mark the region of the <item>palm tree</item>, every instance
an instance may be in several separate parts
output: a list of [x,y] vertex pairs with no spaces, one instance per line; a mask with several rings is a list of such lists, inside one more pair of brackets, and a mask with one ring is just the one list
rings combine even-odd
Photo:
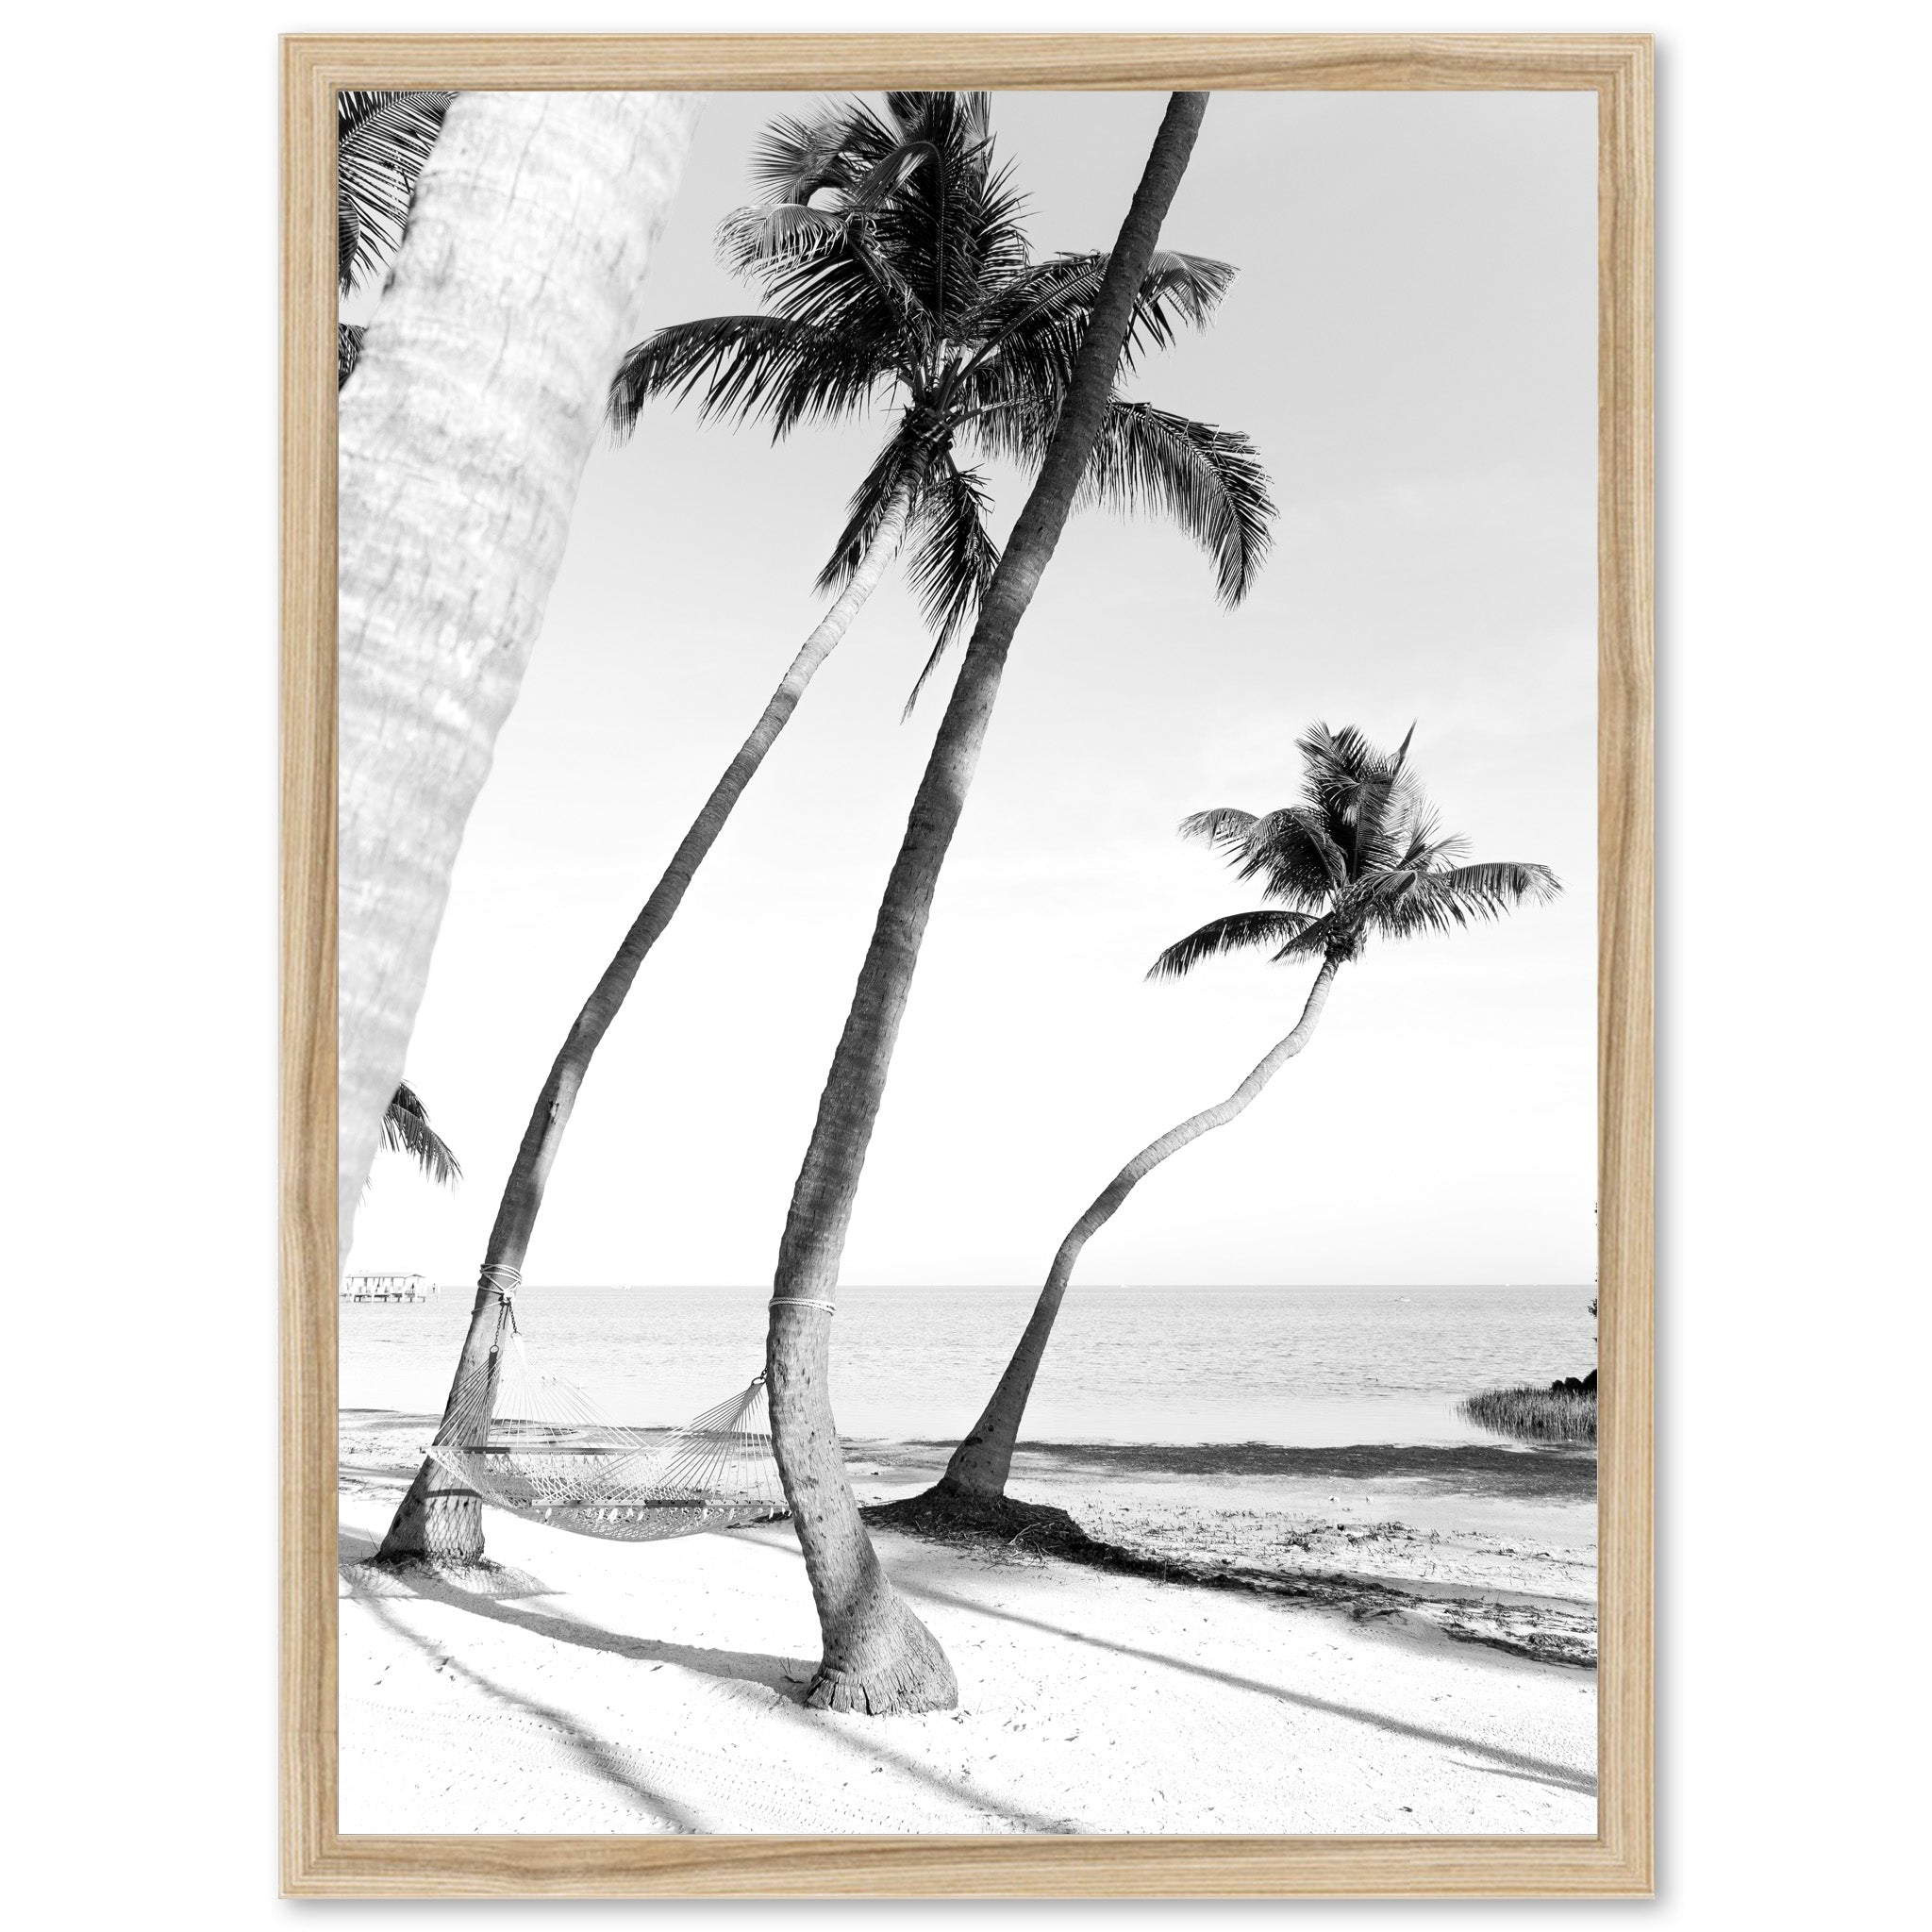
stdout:
[[1556,896],[1560,887],[1548,867],[1518,861],[1463,863],[1461,840],[1443,835],[1406,763],[1412,730],[1392,756],[1377,750],[1351,726],[1333,732],[1318,724],[1297,741],[1305,766],[1298,802],[1264,815],[1224,808],[1191,816],[1181,826],[1182,835],[1205,839],[1227,855],[1241,880],[1259,880],[1266,907],[1220,917],[1163,951],[1149,977],[1179,977],[1208,958],[1251,947],[1267,948],[1275,962],[1321,961],[1296,1024],[1224,1100],[1183,1122],[1136,1155],[1104,1189],[1063,1239],[1022,1340],[984,1412],[952,1457],[934,1496],[982,1499],[1002,1496],[1024,1407],[1078,1255],[1144,1177],[1181,1148],[1236,1118],[1311,1037],[1341,967],[1360,958],[1370,941],[1450,932]]
[[[612,426],[627,437],[648,400],[699,394],[702,418],[769,423],[775,441],[805,423],[854,414],[883,401],[894,410],[891,430],[850,502],[848,521],[818,579],[821,591],[875,584],[908,534],[916,546],[910,574],[936,639],[921,685],[974,610],[998,558],[984,526],[989,499],[984,472],[954,458],[955,440],[1038,469],[1108,262],[1103,252],[1030,258],[1010,167],[996,165],[987,93],[891,92],[882,115],[862,103],[833,104],[809,122],[783,117],[766,128],[752,161],[765,196],[721,225],[719,251],[729,267],[762,290],[767,308],[669,326],[627,355],[612,390]],[[1165,512],[1210,554],[1225,603],[1243,597],[1267,548],[1273,508],[1264,473],[1246,436],[1115,398],[1085,480],[1088,502]],[[1121,366],[1171,341],[1181,325],[1204,327],[1236,274],[1227,263],[1166,251],[1156,256],[1140,291]],[[852,611],[814,631],[806,679],[841,638]]]
[[[456,95],[449,92],[338,91],[337,183],[340,292],[348,297],[389,259],[399,246],[416,181],[441,131],[445,111]],[[359,357],[364,331],[360,326],[338,323],[339,387],[346,382]]]
[[417,188],[407,234],[338,412],[338,1253],[350,1250],[354,1212],[403,1063],[463,827],[521,679],[562,553],[580,474],[600,426],[611,375],[637,330],[641,286],[696,120],[692,97],[644,92],[478,92],[453,102]]
[[[651,398],[699,394],[704,417],[769,422],[775,441],[802,424],[889,400],[895,415],[818,583],[835,600],[797,653],[751,732],[708,797],[570,1029],[534,1103],[486,1249],[473,1319],[450,1401],[473,1364],[487,1363],[502,1290],[518,1282],[555,1160],[592,1057],[734,808],[824,663],[909,536],[911,574],[935,639],[913,695],[977,604],[998,558],[983,525],[989,498],[982,472],[956,459],[956,438],[1038,467],[1071,376],[1074,348],[1103,286],[1104,254],[1029,260],[1008,171],[995,164],[985,94],[888,94],[885,115],[848,102],[808,123],[780,119],[765,132],[754,163],[767,198],[726,218],[720,234],[725,258],[764,291],[769,311],[680,324],[657,332],[626,355],[611,390],[611,422],[626,435]],[[1225,602],[1245,594],[1267,545],[1272,509],[1265,475],[1245,436],[1111,398],[1087,475],[1088,500],[1163,509],[1208,551]],[[484,1550],[479,1507],[426,1460],[391,1524],[383,1555],[473,1562]],[[1141,279],[1126,345],[1166,343],[1180,325],[1204,324],[1234,275],[1224,264],[1162,254]]]
[[832,1065],[788,1214],[770,1306],[766,1362],[775,1451],[819,1614],[824,1652],[806,1701],[819,1707],[876,1712],[947,1707],[958,1701],[955,1674],[937,1641],[891,1587],[866,1533],[847,1481],[828,1397],[829,1322],[846,1230],[942,862],[961,816],[1012,640],[1063,529],[1108,424],[1116,372],[1135,321],[1137,298],[1208,106],[1204,92],[1172,96],[1073,358],[1069,384],[1039,475],[986,594],[917,793]]
[[431,1125],[425,1107],[407,1081],[399,1083],[385,1110],[381,1125],[381,1145],[412,1159],[428,1180],[440,1185],[454,1186],[461,1177],[461,1167],[452,1150]]

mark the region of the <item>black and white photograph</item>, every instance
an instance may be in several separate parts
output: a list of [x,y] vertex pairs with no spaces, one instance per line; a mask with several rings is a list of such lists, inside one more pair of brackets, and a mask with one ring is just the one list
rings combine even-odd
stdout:
[[339,1821],[346,1835],[1592,1835],[1598,1830],[1598,96],[1548,91],[710,92],[344,92],[338,94],[340,741]]

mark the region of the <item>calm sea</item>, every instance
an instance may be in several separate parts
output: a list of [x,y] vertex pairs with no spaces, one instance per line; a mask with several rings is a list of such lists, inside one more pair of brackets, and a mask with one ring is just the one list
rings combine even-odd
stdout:
[[[1457,1398],[1483,1389],[1588,1373],[1595,1358],[1590,1287],[1178,1289],[1079,1286],[1068,1294],[1029,1406],[1024,1438],[1057,1441],[1257,1442],[1305,1446],[1458,1441],[1481,1436],[1454,1413]],[[525,1286],[517,1306],[532,1369],[576,1383],[610,1419],[642,1426],[682,1423],[745,1385],[761,1366],[766,1291]],[[1029,1288],[842,1288],[834,1326],[832,1385],[836,1420],[847,1437],[957,1439],[975,1419],[1024,1324],[1037,1291]],[[466,1285],[417,1305],[341,1304],[341,1400],[344,1407],[438,1411],[446,1395],[473,1292]]]

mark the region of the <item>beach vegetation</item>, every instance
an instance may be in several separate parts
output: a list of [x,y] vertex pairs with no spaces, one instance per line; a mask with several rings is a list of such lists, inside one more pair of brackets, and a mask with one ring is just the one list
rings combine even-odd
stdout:
[[1519,1440],[1595,1444],[1597,1438],[1597,1402],[1595,1389],[1521,1387],[1487,1391],[1464,1399],[1457,1405],[1460,1414],[1483,1427]]

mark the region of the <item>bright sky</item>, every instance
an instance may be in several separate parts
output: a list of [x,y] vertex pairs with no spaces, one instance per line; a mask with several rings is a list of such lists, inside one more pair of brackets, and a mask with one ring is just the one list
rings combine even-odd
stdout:
[[[1209,332],[1145,363],[1126,393],[1250,432],[1270,468],[1282,512],[1274,556],[1241,610],[1217,606],[1208,563],[1172,528],[1088,513],[1071,524],[1018,637],[969,809],[943,877],[855,1216],[843,1278],[862,1284],[1037,1283],[1069,1223],[1139,1146],[1230,1090],[1294,1021],[1311,972],[1240,958],[1157,988],[1142,977],[1157,951],[1209,917],[1258,902],[1174,824],[1209,805],[1272,808],[1296,789],[1295,734],[1317,718],[1392,742],[1415,721],[1415,768],[1474,855],[1552,864],[1566,896],[1470,935],[1385,946],[1341,974],[1314,1041],[1241,1119],[1163,1166],[1086,1251],[1084,1278],[1150,1284],[1586,1282],[1594,1277],[1594,98],[1587,93],[1216,94],[1162,242],[1236,262],[1241,273]],[[658,406],[628,446],[592,457],[541,641],[467,836],[408,1069],[468,1176],[449,1194],[379,1156],[349,1265],[473,1279],[519,1132],[558,1041],[690,819],[817,614],[811,588],[883,419],[770,441]],[[898,722],[926,642],[896,575],[862,613],[739,809],[597,1058],[557,1167],[527,1269],[531,1280],[743,1286],[770,1280],[791,1187],[944,691]],[[1111,245],[1165,97],[1012,94],[995,98],[994,132],[1032,197],[1037,249]],[[743,160],[758,126],[796,98],[724,94],[709,100],[648,291],[648,325],[753,306],[710,257],[716,220],[750,193]],[[1009,472],[996,479],[1002,532],[1024,496]]]

